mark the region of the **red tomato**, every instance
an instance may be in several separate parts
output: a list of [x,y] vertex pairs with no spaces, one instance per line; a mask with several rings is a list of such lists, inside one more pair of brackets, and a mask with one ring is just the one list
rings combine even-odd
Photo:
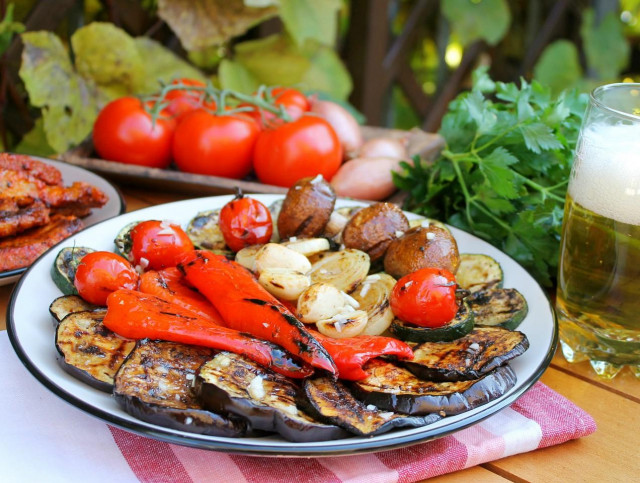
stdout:
[[180,226],[165,221],[151,220],[137,224],[131,231],[133,264],[140,266],[144,269],[150,269],[159,270],[164,268],[177,266],[183,255],[194,250],[193,244],[188,236]]
[[273,225],[270,213],[267,207],[262,203],[256,199],[245,197],[238,197],[225,205],[220,212],[219,225],[225,241],[228,247],[237,252],[243,248],[251,245],[268,243],[271,238],[273,229]]
[[[209,101],[205,103],[201,102],[202,93],[198,91],[180,90],[170,90],[165,96],[165,100],[170,103],[165,110],[179,122],[187,114],[202,107],[215,111],[217,104],[213,101]],[[181,79],[176,79],[171,82],[171,86],[180,84],[188,86],[205,87],[205,83],[198,80],[185,78]]]
[[249,116],[237,115],[214,115],[202,110],[197,110],[185,116],[176,129],[173,144],[173,154],[175,162],[179,169],[186,172],[238,179],[245,177],[251,171],[251,160],[253,148],[260,131],[258,126]]
[[422,268],[399,279],[391,293],[390,302],[391,308],[396,317],[406,322],[423,327],[441,327],[453,319],[458,309],[456,298],[456,290],[457,286],[454,275],[447,270],[434,268]]
[[[106,105],[100,112],[94,124],[93,131],[93,142],[96,150],[101,158],[120,162],[158,168],[164,168],[168,166],[171,156],[171,145],[175,124],[174,120],[163,117],[157,118],[154,127],[150,114],[145,110],[141,101],[133,97],[122,97]],[[162,116],[169,115],[163,111]]]
[[[293,121],[298,119],[306,112],[311,111],[311,103],[305,95],[296,89],[283,87],[276,87],[270,92],[273,99],[273,103],[276,107],[283,106]],[[273,113],[255,107],[253,111],[248,111],[246,114],[250,116],[257,122],[260,127],[265,128],[273,124],[279,124],[277,115]],[[241,104],[241,106],[247,106],[247,104]]]
[[103,251],[98,251],[85,255],[78,266],[74,280],[74,284],[80,296],[88,302],[98,305],[106,305],[107,296],[118,289],[125,288],[135,290],[138,284],[139,275],[130,263],[122,257],[114,253]]
[[256,143],[253,164],[256,174],[261,182],[274,185],[289,187],[302,178],[322,174],[325,179],[330,180],[339,168],[342,160],[343,151],[339,140],[334,130],[325,120],[315,116],[303,116],[296,121],[280,125],[274,129],[262,131]]

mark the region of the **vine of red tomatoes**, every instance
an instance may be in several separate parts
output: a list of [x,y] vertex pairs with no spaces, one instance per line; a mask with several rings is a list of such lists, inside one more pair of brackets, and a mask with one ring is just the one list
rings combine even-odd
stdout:
[[155,168],[167,168],[172,161],[180,171],[236,179],[245,178],[253,172],[260,182],[289,188],[298,178],[320,174],[330,180],[343,162],[343,149],[339,138],[332,126],[322,118],[311,113],[311,100],[297,89],[280,87],[260,89],[252,96],[217,89],[193,79],[178,79],[163,88],[159,94],[147,100],[125,97],[114,100],[102,109],[94,123],[93,138],[95,150],[102,159]]

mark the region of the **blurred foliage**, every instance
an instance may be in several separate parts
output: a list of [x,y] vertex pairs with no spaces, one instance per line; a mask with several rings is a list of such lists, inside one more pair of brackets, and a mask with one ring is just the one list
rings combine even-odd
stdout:
[[[604,83],[638,79],[637,65],[631,67],[632,49],[637,47],[640,36],[640,0],[576,0],[572,2],[551,41],[545,46],[530,72],[522,72],[522,63],[535,36],[554,7],[555,2],[540,0],[448,0],[440,2],[440,14],[433,16],[418,29],[417,38],[409,57],[410,64],[418,82],[426,95],[437,95],[447,82],[451,72],[457,68],[465,48],[478,40],[488,44],[487,54],[481,56],[480,63],[489,66],[493,76],[504,81],[516,81],[522,76],[549,86],[554,94],[572,87],[585,93]],[[417,116],[409,102],[402,96],[392,93],[389,119],[393,127],[404,126]],[[392,25],[392,33],[399,36],[409,15],[418,0],[400,0]]]
[[[345,103],[352,89],[351,79],[336,50],[336,41],[345,34],[344,14],[349,9],[347,0],[149,0],[113,0],[109,2],[86,0],[69,8],[64,18],[47,30],[25,32],[20,36],[23,46],[18,77],[5,76],[11,82],[22,81],[11,87],[29,99],[14,99],[16,106],[4,103],[0,106],[4,112],[13,111],[9,122],[2,124],[2,140],[10,140],[8,149],[47,155],[62,152],[82,142],[90,133],[94,119],[103,105],[116,97],[127,95],[146,95],[157,91],[161,84],[182,77],[210,80],[218,87],[250,93],[261,84],[295,86],[301,89],[321,93],[323,97]],[[25,26],[12,19],[13,7],[10,3],[0,28],[0,53],[4,52]],[[25,20],[36,7],[54,16],[55,2],[24,0],[15,11],[17,20]],[[271,19],[278,19],[282,26],[271,35],[257,35],[254,28]],[[25,117],[30,117],[31,130],[20,132]],[[11,120],[20,120],[12,127]]]
[[[1,2],[0,53],[7,52],[2,62],[4,81],[0,83],[0,108],[6,121],[0,124],[0,140],[6,149],[28,149],[41,153],[62,152],[87,137],[98,109],[107,101],[119,95],[150,93],[173,77],[192,77],[211,80],[216,86],[248,93],[261,84],[295,86],[345,104],[354,86],[340,55],[351,46],[344,44],[349,26],[350,0],[83,0],[58,15],[56,9],[64,3],[45,0],[22,0],[14,4]],[[492,77],[505,81],[517,81],[520,76],[549,86],[554,94],[571,87],[585,92],[599,84],[637,77],[630,63],[640,35],[640,0],[573,0],[569,14],[527,73],[520,69],[533,38],[554,6],[552,0],[441,0],[418,29],[407,59],[426,96],[438,96],[470,45],[480,40],[488,46],[478,63],[489,66]],[[400,87],[395,86],[389,91],[387,125],[407,129],[423,122]],[[401,35],[412,8],[421,0],[390,0],[389,20],[392,37]],[[58,19],[43,31],[21,33],[30,13],[36,9],[45,10]],[[18,35],[25,45],[20,58],[10,53]]]

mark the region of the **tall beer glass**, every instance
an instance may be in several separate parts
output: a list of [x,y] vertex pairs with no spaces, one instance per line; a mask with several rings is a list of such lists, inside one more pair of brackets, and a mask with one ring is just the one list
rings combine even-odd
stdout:
[[557,295],[557,311],[562,349],[566,359],[571,362],[589,360],[597,373],[606,378],[614,377],[623,366],[630,366],[636,376],[640,378],[640,84],[623,83],[598,87],[591,94],[589,106],[581,130],[569,184],[565,207]]

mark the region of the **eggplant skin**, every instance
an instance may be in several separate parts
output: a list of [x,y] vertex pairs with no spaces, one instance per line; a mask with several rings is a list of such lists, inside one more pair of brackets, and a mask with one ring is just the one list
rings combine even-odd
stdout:
[[63,369],[76,378],[102,391],[111,393],[113,389],[114,376],[129,353],[134,349],[135,341],[123,338],[106,328],[102,323],[107,309],[101,309],[92,311],[74,312],[63,318],[56,328],[55,345],[58,352],[57,360]]
[[50,305],[49,310],[53,318],[55,328],[68,314],[77,312],[98,310],[102,310],[104,308],[89,303],[85,301],[78,295],[64,295],[55,299]]
[[372,404],[384,409],[414,415],[437,413],[443,416],[459,414],[487,403],[503,395],[515,385],[517,378],[515,373],[509,365],[500,366],[493,371],[476,380],[452,382],[442,382],[426,381],[418,378],[407,369],[381,359],[374,359],[365,364],[364,368],[369,374],[368,378],[349,384],[355,397],[367,404]]
[[278,433],[287,440],[297,442],[323,441],[343,438],[350,435],[338,426],[326,424],[315,420],[299,410],[295,400],[298,388],[295,382],[255,363],[240,355],[225,352],[221,352],[201,367],[196,380],[195,391],[205,407],[218,412],[228,412],[247,419],[253,428]]
[[413,347],[414,355],[413,359],[401,363],[420,379],[436,381],[456,381],[477,379],[524,353],[529,348],[529,341],[524,333],[517,331],[513,331],[500,327],[491,327],[486,326],[475,328],[467,335],[450,342],[426,342]]
[[247,432],[247,423],[240,418],[228,417],[205,410],[194,395],[192,389],[195,374],[199,367],[213,356],[213,351],[207,348],[192,346],[172,342],[144,340],[139,341],[116,375],[113,394],[116,400],[127,413],[143,421],[172,429],[213,436],[232,437],[245,436]]
[[319,419],[342,427],[354,434],[361,436],[374,436],[398,427],[421,427],[439,420],[440,416],[436,414],[430,414],[424,417],[409,416],[388,411],[381,411],[374,405],[370,403],[366,404],[356,399],[345,385],[327,376],[304,380],[298,396],[299,403],[311,414]]

